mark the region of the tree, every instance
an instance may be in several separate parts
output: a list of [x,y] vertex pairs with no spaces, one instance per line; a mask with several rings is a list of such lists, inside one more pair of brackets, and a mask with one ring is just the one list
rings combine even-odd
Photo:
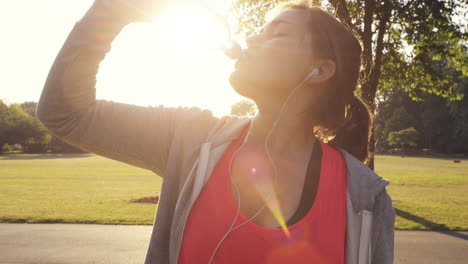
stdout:
[[416,147],[419,140],[420,133],[414,128],[412,127],[410,128],[404,129],[399,131],[391,132],[389,135],[387,140],[389,145],[392,146],[401,147],[403,151],[403,155],[407,153],[407,147]]
[[49,151],[56,153],[84,153],[84,151],[67,143],[59,138],[51,134],[42,124],[37,118],[35,114],[37,106],[37,102],[31,102],[33,101],[20,104],[20,107],[33,118],[33,124],[36,128],[35,132],[36,131],[40,131],[36,136],[25,141],[24,142],[24,152],[35,153],[45,152]]
[[[451,131],[455,140],[456,144],[456,152],[464,152],[468,155],[468,97],[466,95],[463,100],[457,101],[452,101],[448,102],[448,109],[451,116],[453,120],[454,125]],[[464,90],[464,94],[468,95],[468,78],[463,78],[462,85]]]
[[256,106],[252,101],[242,100],[235,103],[231,106],[231,113],[232,115],[243,116],[254,116],[257,110]]
[[25,102],[20,104],[19,106],[27,113],[32,117],[34,117],[37,115],[35,114],[37,107],[38,103],[37,102],[29,101],[30,102]]
[[[458,100],[463,98],[463,94],[453,75],[437,72],[438,68],[445,66],[451,72],[458,72],[468,76],[468,58],[466,50],[466,41],[467,33],[462,30],[460,25],[451,20],[454,15],[464,16],[463,0],[420,0],[416,1],[400,0],[328,0],[330,1],[311,1],[320,4],[333,13],[359,37],[363,48],[363,57],[364,67],[361,78],[360,95],[373,111],[375,110],[375,100],[378,90],[393,89],[402,89],[415,99],[421,99],[422,94],[429,93]],[[253,28],[263,23],[266,12],[278,3],[284,1],[248,0],[237,0],[234,9],[239,15],[239,32],[247,33],[254,32]],[[375,140],[373,136],[369,145],[373,152]],[[368,167],[373,168],[373,159]]]
[[[396,108],[391,114],[389,118],[384,121],[384,125],[380,135],[380,139],[387,139],[389,134],[394,131],[398,131],[415,125],[416,122],[414,117],[408,112],[404,105]],[[376,139],[379,140],[379,135],[376,134]],[[386,140],[383,142],[378,141],[378,143],[385,143]]]
[[51,134],[35,116],[35,110],[37,106],[37,102],[27,102],[20,105],[16,104],[12,104],[8,105],[0,99],[0,152],[16,149],[21,149],[26,153],[44,153],[50,150],[57,152],[67,152],[82,153],[83,151],[62,141]]
[[[377,113],[375,121],[377,143],[375,148],[380,152],[387,152],[390,148],[387,141],[390,132],[398,131],[409,127],[413,127],[422,134],[418,143],[418,147],[442,154],[468,154],[468,96],[459,101],[454,101],[432,94],[425,94],[420,101],[415,101],[410,98],[408,94],[401,90],[388,90],[381,92],[377,106]],[[465,78],[461,84],[466,93],[468,93],[468,78]]]
[[35,137],[31,137],[23,141],[21,145],[24,147],[23,152],[28,153],[46,153],[49,149],[52,138],[52,135],[49,133],[44,133]]
[[1,146],[8,143],[10,145],[19,144],[23,146],[25,152],[45,152],[49,143],[50,143],[51,137],[45,127],[34,117],[25,112],[21,106],[16,104],[7,105],[1,101],[0,106],[0,127],[3,127],[0,131],[0,142]]

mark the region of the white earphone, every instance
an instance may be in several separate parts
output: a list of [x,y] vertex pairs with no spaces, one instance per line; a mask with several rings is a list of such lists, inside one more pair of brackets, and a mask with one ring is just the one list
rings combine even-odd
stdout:
[[[274,184],[277,182],[278,175],[276,167],[272,158],[268,150],[267,144],[270,136],[273,131],[276,127],[287,104],[289,100],[296,90],[308,80],[320,74],[319,68],[312,67],[312,71],[293,89],[284,102],[281,108],[277,118],[267,135],[264,143],[265,147],[265,151],[269,160],[273,166],[275,179],[270,192],[262,207],[249,219],[245,222],[233,227],[240,213],[240,193],[237,185],[233,182],[230,173],[229,176],[230,182],[234,185],[238,198],[236,215],[233,220],[229,229],[223,236],[215,248],[209,260],[208,264],[212,264],[211,263],[217,251],[223,242],[231,232],[240,227],[250,222],[262,212],[266,206],[272,195],[274,190],[273,189]],[[231,158],[231,162],[229,164],[229,174],[231,170],[231,164],[238,151],[244,146],[247,141],[248,136],[252,130],[253,126],[254,119],[252,119],[252,123],[249,131],[247,135],[244,140],[243,144],[237,149]]]
[[306,76],[305,80],[309,80],[311,78],[316,76],[320,74],[320,73],[319,69],[314,67],[312,71]]

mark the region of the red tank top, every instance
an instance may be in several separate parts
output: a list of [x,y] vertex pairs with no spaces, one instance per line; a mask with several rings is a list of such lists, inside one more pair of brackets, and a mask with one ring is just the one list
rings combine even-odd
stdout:
[[[250,222],[231,232],[218,249],[211,264],[279,264],[289,263],[300,264],[304,263],[331,264],[344,264],[346,213],[346,165],[340,153],[328,145],[321,143],[322,155],[320,178],[317,193],[312,207],[305,217],[298,222],[288,227],[289,237],[281,228],[273,229],[265,228]],[[207,264],[220,240],[229,229],[237,213],[237,205],[233,198],[229,178],[229,163],[235,151],[240,147],[244,136],[240,138],[231,144],[217,164],[212,174],[192,208],[185,227],[179,258],[179,264]],[[247,221],[246,217],[239,213],[234,227]]]

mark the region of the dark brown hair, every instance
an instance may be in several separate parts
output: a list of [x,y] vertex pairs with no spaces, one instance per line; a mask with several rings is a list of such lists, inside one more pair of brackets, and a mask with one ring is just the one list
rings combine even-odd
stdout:
[[280,4],[274,11],[279,12],[294,9],[304,10],[307,16],[308,30],[312,40],[312,49],[315,57],[321,59],[330,59],[336,63],[336,72],[324,89],[318,91],[317,102],[314,102],[312,111],[314,115],[315,126],[314,131],[320,139],[336,147],[344,149],[366,164],[369,158],[369,141],[372,122],[372,115],[368,107],[356,93],[361,67],[361,46],[358,40],[351,30],[341,23],[336,18],[320,8],[312,6],[305,2],[291,2]]

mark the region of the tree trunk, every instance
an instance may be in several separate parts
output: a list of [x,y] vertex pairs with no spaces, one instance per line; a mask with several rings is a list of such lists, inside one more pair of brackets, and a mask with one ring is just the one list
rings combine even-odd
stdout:
[[[366,80],[361,84],[361,95],[362,99],[366,102],[369,107],[371,112],[374,113],[375,107],[374,98],[375,100],[376,85],[373,85],[372,78],[375,73],[373,70],[373,51],[372,38],[373,34],[372,29],[373,20],[375,8],[375,0],[365,0],[364,7],[364,28],[361,37],[363,45],[363,51],[362,55],[364,64],[364,70],[362,79]],[[375,137],[373,136],[373,132],[374,128],[372,126],[371,131],[371,135],[369,145],[370,158],[368,166],[372,169],[374,169],[374,159],[373,155],[375,147]]]
[[[359,34],[363,46],[362,57],[364,65],[364,70],[360,79],[364,80],[361,86],[361,97],[368,105],[372,114],[375,114],[375,98],[381,73],[381,69],[383,50],[383,44],[384,36],[388,28],[392,10],[392,0],[382,0],[377,7],[377,0],[364,0],[364,12],[362,29],[357,25],[353,24],[347,4],[345,0],[330,0],[331,5],[335,8],[336,14],[342,22],[348,25],[354,31]],[[374,126],[371,126],[369,145],[370,158],[368,166],[374,170],[374,157],[375,145]],[[373,31],[373,25],[377,23],[377,30]],[[373,34],[376,33],[377,37],[374,44]]]
[[[389,26],[389,21],[391,14],[391,6],[392,4],[390,0],[384,0],[383,3],[382,10],[376,10],[375,0],[366,0],[365,3],[364,26],[362,37],[364,47],[363,52],[363,59],[365,64],[364,77],[365,82],[361,84],[362,98],[368,105],[372,114],[375,115],[375,99],[381,72],[383,49],[383,41],[385,33]],[[375,129],[373,125],[372,125],[370,133],[371,133],[369,143],[370,160],[368,166],[374,171],[375,134],[374,136]],[[374,22],[374,13],[378,13],[378,22],[377,37],[374,48],[373,45],[372,38],[373,34],[372,29],[372,25]]]

